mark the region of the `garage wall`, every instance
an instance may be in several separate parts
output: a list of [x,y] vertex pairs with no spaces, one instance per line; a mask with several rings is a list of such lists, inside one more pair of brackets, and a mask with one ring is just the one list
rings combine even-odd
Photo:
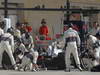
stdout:
[[62,13],[63,12],[58,12],[60,13],[56,12],[57,13],[52,12],[51,13],[49,12],[50,13],[46,12],[40,12],[42,13],[38,12],[30,12],[33,14],[29,14],[29,17],[27,17],[29,22],[32,26],[33,28],[33,32],[37,33],[39,28],[41,25],[41,19],[44,18],[46,19],[48,27],[49,27],[50,33],[49,35],[52,36],[57,33],[61,32],[62,27],[61,26],[61,21],[63,20],[61,20],[63,16]]
[[[62,21],[64,12],[56,12],[42,11],[25,11],[19,15],[22,17],[19,19],[23,21],[24,21],[24,20],[28,22],[29,22],[30,26],[31,24],[33,28],[33,32],[35,32],[32,34],[37,34],[38,32],[38,30],[41,25],[40,23],[42,18],[45,18],[47,21],[47,25],[49,26],[50,30],[50,36],[52,36],[53,38],[54,34],[59,33],[63,32],[62,31],[62,27],[63,29],[62,25]],[[44,4],[46,8],[60,8],[61,4],[62,5],[64,6],[66,3],[65,4],[66,0],[8,0],[9,2],[18,3],[23,3],[24,5],[24,7],[28,8],[32,8],[33,6],[33,8],[38,5],[40,5],[41,8],[43,4]],[[89,4],[91,4],[90,7],[91,5],[95,6],[99,6],[100,0],[70,0],[72,6],[78,6],[82,7],[89,6]],[[9,14],[16,14],[17,11],[10,11]],[[0,6],[2,6],[1,3],[2,2],[5,0],[0,0]],[[0,13],[3,14],[3,11],[0,10]],[[96,3],[96,5],[93,4]],[[22,14],[24,16],[21,16]],[[97,21],[97,16],[96,19]],[[98,18],[99,20],[99,17]]]
[[[50,32],[50,36],[52,36],[57,33],[61,33],[62,31],[62,27],[63,29],[62,25],[61,20],[62,22],[64,12],[47,12],[49,11],[44,12],[38,11],[40,12],[32,11],[25,11],[25,18],[30,24],[31,25],[33,26],[33,32],[36,33],[37,33],[39,28],[41,24],[40,23],[41,19],[44,18],[46,19],[49,27],[51,32]],[[60,8],[61,4],[63,7],[66,3],[66,0],[27,0],[25,4],[25,7],[30,7],[28,8],[33,7],[34,7],[38,5],[40,5],[41,8],[43,4],[44,4],[46,8]],[[99,7],[100,0],[70,0],[71,4],[71,6],[87,7],[92,7],[90,6]],[[95,19],[96,21],[98,17],[95,17]]]
[[[62,31],[62,24],[61,24],[63,16],[64,13],[62,12],[58,12],[44,11],[25,11],[25,18],[30,24],[31,25],[33,26],[33,33],[34,31],[33,35],[34,33],[37,34],[38,32],[38,30],[41,25],[41,19],[44,18],[46,19],[48,27],[49,27],[50,33],[49,35],[52,37],[55,35],[53,34],[61,33]],[[38,5],[40,5],[41,8],[43,4],[44,4],[46,8],[60,8],[61,5],[64,5],[64,0],[29,0],[27,1],[29,2],[25,3],[25,7],[34,7]]]

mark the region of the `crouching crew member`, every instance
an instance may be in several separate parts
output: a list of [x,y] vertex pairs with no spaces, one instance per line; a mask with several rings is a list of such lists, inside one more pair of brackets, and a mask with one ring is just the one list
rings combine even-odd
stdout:
[[37,63],[36,65],[37,62],[38,54],[37,50],[34,49],[34,46],[33,39],[29,32],[26,32],[26,33],[22,35],[22,41],[26,48],[31,54],[33,57],[33,63],[34,61],[33,66],[34,68],[37,67]]
[[97,32],[96,35],[97,40],[96,41],[93,45],[94,53],[95,60],[94,61],[94,66],[99,65],[100,65],[100,32]]

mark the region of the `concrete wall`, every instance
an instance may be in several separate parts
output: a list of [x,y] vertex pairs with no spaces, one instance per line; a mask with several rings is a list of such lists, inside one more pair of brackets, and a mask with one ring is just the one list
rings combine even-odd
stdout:
[[[38,30],[41,25],[41,19],[44,18],[46,19],[48,27],[49,27],[50,33],[49,35],[52,37],[55,35],[53,34],[61,33],[62,31],[62,24],[63,12],[57,12],[43,11],[25,11],[25,19],[29,21],[28,22],[33,26],[33,31],[34,33],[33,34],[38,32]],[[46,8],[60,8],[61,5],[64,5],[64,0],[33,0],[35,1],[31,0],[28,0],[27,2],[26,0],[25,7],[34,7],[38,5],[40,5],[41,8],[42,6],[42,4],[44,4]]]
[[[54,12],[42,11],[36,12],[38,11],[25,11],[25,18],[30,24],[31,25],[33,26],[33,32],[36,33],[37,33],[39,28],[41,24],[40,23],[42,18],[45,18],[47,21],[47,25],[49,26],[51,33],[50,31],[50,36],[52,36],[57,33],[61,33],[62,31],[62,24],[63,14],[65,13],[61,12]],[[60,8],[61,4],[63,7],[66,3],[65,4],[66,0],[27,0],[25,3],[25,7],[29,7],[27,8],[38,6],[36,5],[40,5],[41,8],[43,4],[44,4],[46,8]],[[93,7],[100,8],[99,3],[100,5],[100,0],[70,0],[71,4],[71,6],[75,6],[80,8],[84,8]],[[91,22],[95,21],[99,21],[97,20],[99,19],[97,15],[94,14],[93,17],[92,15],[90,20]]]

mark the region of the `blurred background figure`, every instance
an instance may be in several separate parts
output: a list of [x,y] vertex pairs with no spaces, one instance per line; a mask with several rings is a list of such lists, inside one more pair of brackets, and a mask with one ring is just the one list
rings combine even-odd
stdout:
[[25,23],[22,23],[21,33],[26,32],[24,31],[31,32],[32,32],[32,26],[28,24],[30,23],[26,22],[23,22]]
[[45,19],[42,19],[41,23],[42,25],[39,29],[39,34],[42,35],[48,36],[49,30],[47,24],[46,26],[46,22]]
[[97,32],[100,31],[100,25],[96,22],[94,22],[93,25],[92,29],[90,31],[91,36],[92,35],[96,35]]
[[46,20],[44,19],[42,19],[41,24],[42,25],[39,29],[39,31],[40,39],[45,40],[51,40],[51,37],[49,37],[49,29],[47,25],[46,24]]

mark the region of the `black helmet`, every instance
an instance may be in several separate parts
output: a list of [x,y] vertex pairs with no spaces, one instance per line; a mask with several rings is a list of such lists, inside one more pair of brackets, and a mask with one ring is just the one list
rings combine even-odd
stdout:
[[21,23],[17,22],[16,25],[16,27],[20,27],[21,25]]
[[73,27],[73,25],[74,24],[70,23],[69,22],[68,27]]
[[27,33],[26,31],[25,36],[27,40],[30,36],[30,33],[28,32]]
[[13,34],[14,34],[14,32],[12,28],[8,28],[7,32]]
[[0,26],[3,30],[4,29],[6,25],[4,21],[3,21],[1,23],[0,21]]
[[41,24],[46,24],[46,20],[43,18],[41,22]]
[[100,32],[99,30],[96,34],[96,37],[100,37]]
[[7,32],[11,32],[13,30],[9,28],[8,28]]

